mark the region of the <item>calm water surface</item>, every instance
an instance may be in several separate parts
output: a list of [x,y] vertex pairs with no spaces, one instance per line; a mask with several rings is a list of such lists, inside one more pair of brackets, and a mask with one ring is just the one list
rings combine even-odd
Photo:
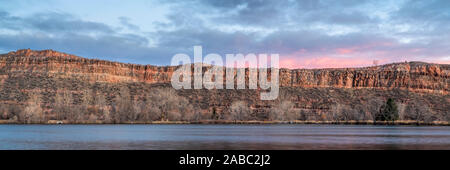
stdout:
[[387,126],[349,125],[0,125],[0,149],[441,149],[450,150],[450,126]]

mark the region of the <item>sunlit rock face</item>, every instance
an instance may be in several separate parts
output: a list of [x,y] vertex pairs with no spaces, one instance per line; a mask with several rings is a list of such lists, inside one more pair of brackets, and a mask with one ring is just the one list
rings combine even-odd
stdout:
[[[398,102],[407,104],[413,100],[419,101],[433,109],[437,113],[446,114],[450,111],[448,90],[450,69],[450,65],[440,64],[433,64],[418,62],[405,62],[371,67],[357,68],[315,69],[280,69],[280,75],[281,97],[274,101],[259,101],[259,90],[178,90],[179,94],[188,98],[190,102],[205,113],[212,112],[225,112],[232,102],[238,100],[245,100],[256,114],[265,114],[272,105],[281,100],[291,100],[297,109],[302,109],[317,115],[329,112],[331,105],[338,103],[349,105],[369,105],[372,98],[383,100],[394,97]],[[134,100],[137,100],[152,88],[159,86],[170,87],[171,76],[178,66],[158,66],[131,64],[84,58],[51,50],[36,51],[27,49],[0,55],[0,102],[21,104],[27,100],[27,94],[31,91],[38,91],[43,95],[42,106],[47,106],[52,102],[56,92],[69,91],[74,95],[74,102],[80,101],[82,89],[90,89],[105,94],[110,102],[114,98],[119,88],[125,86],[129,88]],[[246,76],[248,80],[248,69]]]
[[[450,66],[448,65],[423,63],[419,62],[411,62],[407,63],[397,63],[373,67],[357,68],[321,69],[281,69],[280,74],[280,85],[287,87],[326,87],[349,88],[403,88],[413,90],[429,90],[444,93],[448,93],[448,77],[450,73]],[[172,74],[177,67],[128,64],[107,61],[103,60],[89,59],[50,50],[35,51],[29,50],[20,50],[2,55],[0,59],[0,65],[2,70],[6,72],[43,72],[57,74],[71,75],[84,78],[89,81],[98,82],[135,82],[158,83],[170,83],[170,78]]]
[[306,87],[326,87],[349,88],[400,88],[412,90],[420,90],[440,92],[440,93],[447,94],[448,90],[450,67],[449,65],[432,64],[417,62],[411,62],[407,63],[398,63],[379,66],[375,67],[357,68],[330,69],[298,70],[284,70],[280,73],[282,86]]
[[87,81],[98,82],[146,82],[151,83],[170,82],[170,77],[175,67],[161,67],[146,65],[127,64],[94,59],[89,59],[50,50],[35,51],[31,50],[17,50],[19,51],[9,53],[2,56],[0,60],[0,66],[2,66],[2,70],[13,72],[44,72],[53,75],[59,75],[79,77]]

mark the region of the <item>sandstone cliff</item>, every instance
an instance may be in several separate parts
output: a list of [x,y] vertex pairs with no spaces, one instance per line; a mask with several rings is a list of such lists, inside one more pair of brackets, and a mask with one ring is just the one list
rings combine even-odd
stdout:
[[[326,87],[349,88],[403,88],[411,90],[427,90],[447,94],[450,74],[450,65],[432,64],[417,62],[410,62],[408,63],[398,63],[372,67],[358,68],[326,69],[294,69],[296,70],[284,69],[280,69],[280,85],[286,87]],[[178,67],[173,67],[167,66],[163,67],[148,65],[127,64],[102,60],[88,59],[75,56],[50,50],[37,51],[27,50],[20,50],[6,54],[0,56],[0,69],[4,72],[14,73],[33,72],[43,72],[54,75],[61,75],[77,77],[94,82],[108,82],[112,83],[123,82],[168,83],[170,83],[170,78],[173,72]]]
[[[281,100],[288,100],[293,102],[296,108],[304,111],[313,116],[322,115],[329,112],[332,105],[339,103],[346,105],[370,105],[373,99],[395,98],[401,103],[407,104],[413,102],[419,102],[430,107],[432,111],[445,117],[450,111],[450,100],[448,92],[450,65],[415,62],[404,62],[371,67],[357,68],[322,69],[280,69],[281,98],[276,101],[259,101],[259,90],[179,90],[177,93],[188,98],[190,102],[205,113],[214,112],[224,113],[234,100],[245,100],[256,114],[266,114],[268,108]],[[54,101],[55,93],[61,91],[70,91],[74,96],[75,103],[81,100],[80,90],[89,89],[105,94],[110,102],[117,94],[118,86],[127,86],[135,99],[152,88],[163,86],[168,88],[172,74],[177,66],[160,66],[129,64],[93,59],[89,59],[50,50],[37,51],[26,49],[0,55],[0,103],[13,103],[20,104],[25,102],[28,98],[29,91],[38,91],[43,95],[42,106],[47,107]]]

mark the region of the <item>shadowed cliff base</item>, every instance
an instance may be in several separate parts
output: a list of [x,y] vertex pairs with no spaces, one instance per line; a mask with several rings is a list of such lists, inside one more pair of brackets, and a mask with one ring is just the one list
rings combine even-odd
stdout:
[[[217,123],[296,122],[318,122],[322,123],[333,122],[372,122],[376,120],[383,122],[423,122],[421,124],[434,124],[431,122],[448,122],[450,118],[450,99],[448,92],[450,66],[445,64],[432,64],[419,62],[399,63],[360,68],[320,69],[280,69],[280,94],[278,99],[271,101],[259,101],[259,90],[221,90],[217,89],[211,90],[174,90],[170,85],[170,77],[177,66],[162,67],[158,66],[129,64],[84,58],[49,50],[38,51],[28,50],[20,50],[0,55],[0,118],[2,123],[47,123],[60,120],[64,123],[126,123],[149,122],[158,123],[168,122]],[[248,81],[248,70],[246,70],[246,78]],[[204,67],[205,71],[211,67]]]

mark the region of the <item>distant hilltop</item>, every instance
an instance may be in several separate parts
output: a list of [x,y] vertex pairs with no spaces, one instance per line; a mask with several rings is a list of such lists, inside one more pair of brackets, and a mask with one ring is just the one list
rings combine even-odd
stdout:
[[60,52],[49,49],[45,50],[37,50],[25,49],[21,49],[19,50],[10,52],[5,55],[11,56],[30,57],[62,57],[74,59],[76,58],[80,58],[80,57],[73,55]]

